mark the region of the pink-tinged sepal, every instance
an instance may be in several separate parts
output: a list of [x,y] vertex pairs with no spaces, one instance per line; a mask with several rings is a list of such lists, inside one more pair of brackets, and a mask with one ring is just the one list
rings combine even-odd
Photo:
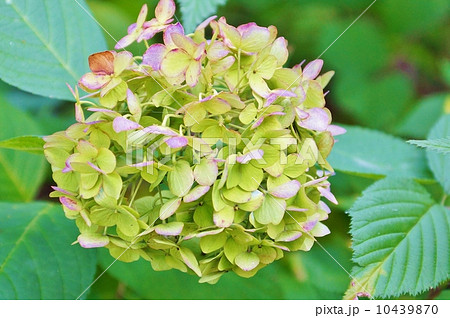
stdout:
[[104,175],[106,175],[106,173],[96,165],[93,163],[89,161],[86,163],[92,168],[98,172]]
[[315,237],[322,237],[327,235],[331,233],[328,227],[323,224],[324,223],[318,222],[317,223],[309,232],[309,233]]
[[175,136],[177,137],[172,137],[164,141],[170,148],[180,148],[185,146],[188,144],[188,140],[186,137],[180,136]]
[[93,73],[86,73],[86,74],[82,76],[78,83],[79,86],[89,91],[94,91],[102,88],[106,86],[109,82],[111,78],[109,75],[96,75]]
[[121,117],[116,117],[113,121],[113,127],[114,131],[118,133],[124,131],[134,130],[137,129],[142,128],[142,126],[135,122],[125,118],[126,117],[119,116]]
[[136,29],[137,25],[138,24],[134,23],[132,24],[128,27],[127,32],[129,34],[131,33]]
[[297,95],[293,92],[288,90],[278,89],[274,89],[276,90],[272,90],[268,96],[267,95],[266,101],[264,105],[264,107],[266,107],[270,105],[279,97],[297,97]]
[[223,43],[224,42],[213,42],[208,49],[207,55],[209,60],[214,61],[216,61],[221,59],[228,55],[230,52],[227,48]]
[[164,32],[163,37],[164,43],[168,49],[172,49],[176,47],[172,39],[172,34],[177,34],[184,35],[184,29],[180,23],[176,23],[167,27]]
[[77,201],[73,199],[68,197],[63,196],[59,198],[59,199],[61,203],[62,204],[67,208],[70,210],[75,211],[81,211],[82,207],[80,203]]
[[182,231],[184,226],[184,223],[180,222],[169,222],[171,223],[160,224],[155,227],[155,232],[161,235],[168,236],[175,236],[180,235]]
[[167,24],[169,19],[171,19],[175,13],[176,8],[175,4],[173,0],[160,0],[158,4],[155,9],[155,16],[157,20],[160,24]]
[[131,167],[135,167],[139,168],[140,167],[144,167],[152,165],[156,162],[152,161],[145,161],[147,162],[143,162],[129,165]]
[[69,156],[65,162],[65,167],[60,171],[63,173],[67,173],[73,171],[73,169],[70,164],[71,157]]
[[315,59],[317,60],[312,61],[305,66],[302,73],[302,79],[305,80],[314,80],[319,74],[322,68],[323,64],[323,60],[319,59]]
[[115,49],[120,50],[121,50],[132,44],[136,39],[136,37],[131,34],[128,34],[119,40],[114,47]]
[[270,194],[276,197],[281,198],[288,199],[296,195],[298,192],[301,186],[299,181],[295,180],[292,180],[278,186],[270,191]]
[[328,214],[332,213],[331,212],[331,209],[329,208],[327,204],[322,201],[319,201],[319,205],[320,209],[324,211]]
[[64,189],[56,186],[51,186],[51,188],[55,191],[57,191],[64,194],[71,196],[76,196],[77,194]]
[[285,64],[288,58],[289,53],[287,47],[287,40],[283,37],[279,37],[273,42],[270,53],[271,55],[276,57],[277,61],[277,66],[281,66]]
[[335,136],[345,134],[347,132],[345,128],[335,125],[329,125],[327,129],[326,130],[330,132],[332,136]]
[[281,242],[290,242],[294,241],[302,236],[302,232],[298,231],[290,230],[282,232],[276,237],[276,241]]
[[80,245],[84,248],[95,248],[102,247],[106,246],[109,242],[109,238],[98,233],[83,233],[79,235],[77,240]]
[[243,155],[237,157],[236,160],[238,162],[242,164],[246,164],[247,163],[251,160],[253,159],[258,160],[262,158],[264,154],[264,151],[261,149],[256,149],[258,150],[253,150]]
[[143,60],[142,64],[149,65],[153,70],[158,71],[161,69],[161,63],[164,57],[167,52],[167,48],[162,44],[157,43],[159,44],[154,44],[149,47],[146,51],[143,56]]
[[331,193],[330,189],[330,185],[328,182],[328,185],[324,187],[318,187],[318,189],[321,195],[322,196],[326,198],[331,202],[337,205],[338,203],[338,202],[334,195]]
[[143,130],[144,132],[149,133],[161,135],[172,136],[178,136],[178,134],[176,132],[171,129],[167,127],[155,125],[150,125],[152,126],[145,127]]
[[201,23],[197,26],[196,31],[202,30],[206,28],[211,22],[212,21],[216,19],[217,17],[217,15],[214,15],[206,19]]
[[303,224],[302,226],[303,230],[308,232],[313,229],[316,225],[318,221],[317,219],[309,221],[308,221],[304,223]]
[[203,196],[209,191],[210,187],[211,186],[202,186],[200,185],[191,190],[183,199],[183,201],[187,203],[192,202],[197,200]]
[[328,110],[324,108],[320,108],[318,107],[309,109],[304,111],[297,107],[296,109],[299,119],[298,123],[301,127],[312,130],[321,131],[325,131],[328,127],[331,122],[331,116]]
[[[147,4],[144,4],[141,9],[137,19],[137,21],[135,25],[137,27],[142,27],[144,23],[148,13],[148,9]],[[133,29],[132,29],[131,32],[128,29],[128,34],[135,30]]]

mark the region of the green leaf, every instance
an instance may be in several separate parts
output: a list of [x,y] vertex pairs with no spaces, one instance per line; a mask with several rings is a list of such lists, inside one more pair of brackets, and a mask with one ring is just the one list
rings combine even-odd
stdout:
[[[6,201],[29,201],[35,196],[43,180],[45,169],[45,160],[43,156],[25,153],[8,149],[0,149],[0,198]],[[34,121],[25,113],[9,105],[0,98],[0,104],[2,108],[2,114],[0,117],[0,140],[4,140],[12,138],[16,136],[32,134],[40,134],[40,129]]]
[[19,150],[35,154],[43,154],[43,146],[45,143],[41,137],[37,136],[22,136],[18,137],[15,137],[5,140],[0,141],[0,148]]
[[[446,193],[450,194],[450,153],[437,153],[433,151],[427,151],[427,157],[429,165],[435,177],[443,187]],[[450,114],[449,114],[442,117],[431,130],[428,136],[428,139],[432,139],[445,138],[448,140],[450,136]]]
[[[406,36],[411,34],[415,34],[419,35],[427,32],[424,30],[430,30],[439,26],[446,18],[446,12],[448,12],[448,3],[444,0],[435,0],[431,1],[423,0],[417,0],[412,2],[407,0],[399,0],[386,3],[385,6],[376,7],[382,22],[392,33],[397,32],[402,33]],[[407,6],[408,6],[408,10],[401,10]]]
[[76,299],[93,280],[96,266],[96,254],[94,250],[87,250],[75,245],[71,247],[71,243],[77,239],[78,231],[73,221],[66,219],[60,206],[41,202],[25,204],[0,203],[0,299]]
[[[330,260],[328,255],[318,247],[314,247],[309,253],[291,253],[293,257],[301,257],[301,263],[292,264],[295,268],[290,269],[286,261],[277,261],[260,270],[255,276],[250,279],[242,278],[231,272],[222,276],[218,283],[214,285],[198,283],[198,277],[174,270],[159,272],[153,270],[147,261],[141,260],[131,263],[116,262],[113,266],[109,268],[107,273],[123,282],[139,299],[337,299],[341,298],[349,281],[348,276],[337,264]],[[339,262],[348,268],[349,251],[345,250],[345,255],[340,250],[336,251],[335,246],[324,244],[325,248],[333,255],[338,257]],[[106,269],[114,260],[104,248],[99,251],[101,269]],[[106,284],[107,277],[102,276],[94,286]],[[332,274],[336,271],[340,274]],[[327,284],[332,286],[322,286]]]
[[447,94],[435,94],[421,99],[411,111],[407,114],[402,122],[398,126],[395,133],[408,137],[425,139],[430,130],[444,112],[446,100],[450,100]]
[[443,138],[436,139],[430,140],[409,140],[408,143],[415,145],[419,147],[426,148],[433,151],[439,152],[445,154],[450,153],[450,137],[445,137]]
[[216,13],[218,6],[226,4],[226,0],[179,0],[180,8],[182,16],[183,25],[187,33],[193,32],[198,24],[200,24],[203,20]]
[[344,126],[347,130],[346,134],[336,137],[337,141],[330,155],[327,159],[334,169],[354,174],[368,177],[399,176],[410,177],[421,180],[430,180],[431,176],[425,163],[424,153],[413,146],[407,144],[400,139],[375,130],[371,130],[353,126]]
[[330,259],[330,256],[320,247],[316,243],[308,253],[299,252],[293,253],[288,253],[286,257],[296,277],[298,277],[303,281],[308,281],[319,290],[326,291],[325,297],[331,297],[336,294],[335,299],[341,299],[350,282],[350,276],[339,266],[343,266],[349,272],[352,265],[350,248],[348,248],[347,240],[334,231],[333,235],[321,242],[326,250],[335,258],[336,262]]
[[65,83],[74,86],[82,75],[88,71],[87,57],[92,53],[106,50],[105,42],[99,27],[89,15],[89,9],[84,0],[72,1],[46,0],[10,0],[12,1],[0,1],[0,53],[3,57],[0,61],[0,76],[2,80],[23,90],[37,94],[54,98],[74,100]]
[[376,297],[388,297],[408,293],[414,295],[436,286],[441,282],[448,279],[449,269],[449,222],[448,211],[442,206],[435,203],[425,189],[411,179],[397,178],[387,178],[377,182],[367,189],[348,212],[351,218],[351,228],[350,232],[353,238],[353,259],[358,265],[353,272],[356,282],[346,293],[346,298],[353,298],[357,292],[367,292]]

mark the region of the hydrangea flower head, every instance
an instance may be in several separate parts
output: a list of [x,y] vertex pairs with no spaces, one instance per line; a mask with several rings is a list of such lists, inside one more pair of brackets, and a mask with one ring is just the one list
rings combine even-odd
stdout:
[[[275,26],[263,27],[250,23],[235,27],[228,24],[224,18],[211,17],[204,21],[193,34],[186,35],[180,23],[172,23],[176,4],[171,0],[160,0],[155,11],[155,18],[146,22],[147,6],[143,6],[136,22],[128,28],[128,34],[117,43],[116,50],[133,43],[147,40],[162,31],[163,43],[149,45],[141,58],[126,51],[105,51],[89,56],[90,71],[80,79],[79,85],[95,102],[79,97],[77,89],[73,89],[77,122],[65,130],[46,137],[45,156],[51,164],[55,186],[51,196],[58,197],[68,218],[75,220],[80,232],[77,241],[84,248],[106,247],[113,256],[127,263],[142,258],[150,262],[154,270],[177,269],[200,277],[200,282],[216,283],[223,274],[231,271],[242,277],[251,277],[261,269],[292,251],[309,251],[316,239],[330,233],[325,224],[330,210],[326,202],[337,203],[328,180],[334,170],[326,160],[338,135],[344,133],[344,129],[332,124],[331,112],[326,108],[324,89],[334,72],[319,75],[323,66],[323,60],[313,60],[305,66],[285,67],[289,52],[286,39],[278,36]],[[208,27],[213,31],[211,38],[204,38]]]

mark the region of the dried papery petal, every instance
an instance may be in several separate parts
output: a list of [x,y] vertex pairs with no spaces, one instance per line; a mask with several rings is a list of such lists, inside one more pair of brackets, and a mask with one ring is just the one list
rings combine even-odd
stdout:
[[110,75],[114,73],[114,56],[112,52],[110,51],[103,51],[105,52],[95,53],[89,56],[88,60],[89,62],[89,66],[92,72],[99,75]]

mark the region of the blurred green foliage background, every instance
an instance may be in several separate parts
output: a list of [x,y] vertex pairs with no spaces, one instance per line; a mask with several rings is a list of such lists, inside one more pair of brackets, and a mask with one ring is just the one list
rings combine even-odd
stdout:
[[[290,57],[288,63],[290,67],[305,59],[309,61],[319,57],[325,61],[324,71],[335,70],[336,74],[329,86],[330,92],[327,96],[327,107],[331,109],[335,122],[372,128],[406,138],[425,139],[430,128],[443,113],[450,113],[450,98],[448,94],[450,83],[450,6],[448,0],[382,0],[377,2],[331,46],[333,42],[371,2],[359,0],[245,0],[229,0],[217,11],[219,16],[226,16],[229,23],[235,25],[253,21],[262,26],[275,25],[281,35],[289,41]],[[130,264],[116,262],[91,289],[88,298],[95,299],[251,298],[340,299],[351,280],[338,261],[348,272],[352,268],[348,218],[344,212],[373,180],[338,173],[331,179],[332,188],[341,205],[334,207],[327,224],[333,233],[319,241],[335,260],[316,244],[310,253],[297,252],[266,268],[252,279],[245,279],[229,274],[216,285],[199,285],[195,277],[176,272],[153,272],[148,263],[143,261]],[[0,82],[0,108],[24,117],[23,123],[10,128],[7,119],[1,120],[0,139],[27,134],[48,134],[64,129],[74,121],[72,103],[49,99],[32,95]],[[158,1],[87,0],[94,15],[109,33],[104,35],[110,49],[125,34],[127,26],[134,22],[142,4],[147,2],[151,9]],[[36,198],[47,201],[51,183],[49,168],[36,155],[36,166],[26,168],[35,172],[29,177],[47,180],[39,193],[18,193],[9,198],[16,202]],[[113,261],[105,250],[100,250],[98,275]],[[135,44],[130,48],[133,53],[142,55],[144,48]],[[439,297],[449,297],[447,290]],[[28,118],[33,118],[33,124],[28,123]],[[181,14],[177,12],[177,17],[182,20]]]

